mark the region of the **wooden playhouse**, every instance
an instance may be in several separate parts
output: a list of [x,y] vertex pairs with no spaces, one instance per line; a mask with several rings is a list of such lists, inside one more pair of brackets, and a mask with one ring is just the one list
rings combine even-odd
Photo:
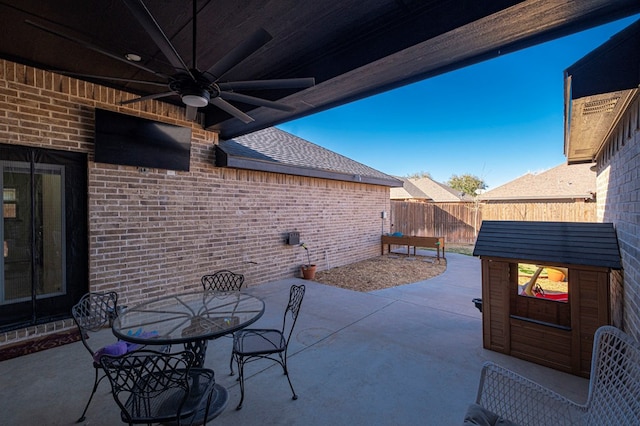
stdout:
[[580,376],[589,377],[593,338],[596,328],[606,324],[621,325],[622,264],[616,235],[612,223],[535,222],[514,221],[483,221],[473,253],[481,259],[482,281],[483,347]]

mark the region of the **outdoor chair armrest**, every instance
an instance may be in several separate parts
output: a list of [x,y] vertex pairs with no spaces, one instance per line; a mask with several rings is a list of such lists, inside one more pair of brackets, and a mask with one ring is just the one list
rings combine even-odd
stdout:
[[488,410],[521,426],[533,425],[575,425],[582,424],[586,414],[586,407],[578,404],[535,382],[488,361],[483,365],[476,403]]

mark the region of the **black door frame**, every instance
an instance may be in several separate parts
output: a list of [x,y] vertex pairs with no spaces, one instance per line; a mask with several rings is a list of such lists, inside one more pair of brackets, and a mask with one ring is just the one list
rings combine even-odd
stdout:
[[[88,289],[88,207],[87,158],[86,154],[15,145],[0,144],[0,160],[25,162],[31,164],[31,178],[33,182],[35,164],[48,164],[64,167],[64,201],[65,241],[66,292],[58,296],[37,298],[34,290],[30,301],[11,304],[0,304],[0,332],[40,324],[71,317],[70,309]],[[32,262],[34,262],[35,252],[32,247]],[[35,241],[32,234],[32,245]]]

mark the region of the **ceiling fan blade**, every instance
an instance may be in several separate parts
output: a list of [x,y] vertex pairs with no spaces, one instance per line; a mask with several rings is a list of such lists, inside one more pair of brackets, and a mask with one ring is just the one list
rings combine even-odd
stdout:
[[252,105],[261,106],[288,112],[295,110],[295,107],[272,101],[264,99],[242,94],[233,92],[220,92],[219,96],[225,100],[241,102]]
[[198,111],[198,107],[186,106],[186,109],[185,118],[190,121],[194,121],[196,119]]
[[285,89],[301,89],[311,87],[315,85],[315,78],[293,78],[289,79],[256,80],[248,81],[242,81],[232,82],[216,83],[221,90],[233,91],[256,90]]
[[131,11],[138,21],[174,68],[181,70],[189,74],[195,82],[195,77],[190,70],[162,30],[153,16],[141,0],[122,0]]
[[246,124],[250,123],[254,121],[254,119],[235,107],[219,97],[214,98],[210,99],[209,103],[215,106],[232,115],[240,120]]
[[127,59],[123,56],[112,53],[100,47],[75,37],[56,30],[52,28],[30,20],[25,20],[26,23],[51,34],[78,44],[86,48],[102,54],[111,58],[146,71],[162,78],[169,78],[164,74],[153,70],[139,63]]
[[85,78],[89,78],[99,80],[105,80],[125,82],[141,84],[152,85],[156,86],[167,87],[167,82],[158,82],[142,80],[121,78],[115,77],[96,75],[85,74],[66,71],[58,70],[49,70],[52,72],[73,77]]
[[147,100],[151,100],[168,96],[174,95],[178,95],[178,93],[173,91],[169,92],[167,92],[148,95],[128,100],[122,101],[120,101],[121,106],[122,105],[139,102]]
[[265,29],[260,29],[253,34],[247,39],[235,47],[220,60],[207,70],[206,73],[209,74],[214,82],[235,66],[238,64],[272,39],[272,37]]

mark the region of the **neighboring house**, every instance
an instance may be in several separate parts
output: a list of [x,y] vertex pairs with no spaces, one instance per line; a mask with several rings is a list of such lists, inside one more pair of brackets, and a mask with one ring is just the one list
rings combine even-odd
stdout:
[[526,174],[497,188],[488,191],[478,196],[478,200],[481,204],[482,220],[517,220],[591,222],[596,221],[596,174],[590,163],[572,165],[562,164],[543,172]]
[[408,201],[421,202],[444,203],[466,202],[473,201],[473,197],[467,194],[461,192],[427,177],[421,178],[400,178],[403,183],[403,187],[391,188],[390,197],[392,201]]
[[449,242],[460,243],[474,242],[482,220],[518,220],[543,221],[596,222],[596,207],[595,198],[596,176],[591,164],[566,165],[562,164],[544,172],[527,174],[492,190],[479,195],[475,198],[427,178],[417,179],[403,179],[404,184],[403,188],[391,188],[391,217],[394,231],[415,235],[434,236],[444,236]]
[[477,218],[477,209],[474,208],[473,197],[427,177],[421,178],[402,178],[403,188],[391,188],[390,194],[391,200],[391,232],[399,232],[408,235],[445,237],[447,242],[468,243],[473,241],[475,237],[475,228],[473,224]]
[[519,200],[595,200],[596,180],[596,174],[591,164],[586,163],[573,165],[563,164],[542,172],[534,173],[528,173],[507,183],[479,195],[478,199],[484,201]]
[[624,280],[622,293],[611,296],[623,298],[623,329],[640,341],[640,238],[640,160],[640,44],[640,20],[630,26],[570,67],[565,72],[565,115],[566,123],[565,154],[570,164],[595,162],[597,191],[597,218],[599,222],[612,222],[616,230],[622,258],[623,271],[619,279]]
[[[120,91],[0,59],[0,87],[4,87],[0,104],[0,175],[3,179],[4,228],[0,229],[4,255],[0,260],[5,272],[0,300],[0,345],[73,326],[69,309],[87,291],[118,291],[120,304],[129,305],[154,297],[200,288],[200,276],[225,268],[245,274],[248,286],[299,275],[299,265],[306,263],[304,249],[286,243],[289,232],[297,232],[309,248],[311,259],[321,269],[353,263],[379,254],[381,213],[390,209],[389,187],[402,185],[399,180],[274,128],[219,143],[216,132],[203,130],[198,123],[185,120],[183,108],[154,101],[115,107],[115,101],[131,95]],[[100,163],[95,161],[95,109],[114,111],[189,128],[191,135],[188,171]],[[31,304],[32,226],[39,230],[34,248],[47,247],[34,269],[39,295]],[[34,204],[29,188],[36,188]]]

